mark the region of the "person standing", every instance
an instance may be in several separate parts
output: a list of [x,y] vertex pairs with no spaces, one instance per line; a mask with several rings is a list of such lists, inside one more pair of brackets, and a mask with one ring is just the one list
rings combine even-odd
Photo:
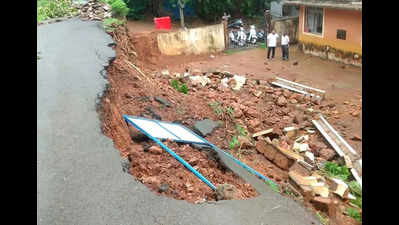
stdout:
[[275,48],[277,43],[277,39],[279,36],[276,32],[275,34],[275,30],[273,30],[272,33],[271,33],[267,36],[268,44],[267,49],[268,47],[267,59],[270,59],[270,52],[272,52],[272,58],[274,58],[275,52]]
[[285,32],[281,39],[282,55],[283,60],[288,60],[289,54],[289,37]]

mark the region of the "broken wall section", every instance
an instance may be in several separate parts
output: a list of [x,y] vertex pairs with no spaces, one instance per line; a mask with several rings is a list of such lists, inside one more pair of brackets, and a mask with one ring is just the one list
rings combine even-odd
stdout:
[[218,24],[216,25],[206,26],[198,28],[183,30],[175,32],[165,33],[158,34],[157,39],[159,49],[162,54],[167,55],[188,55],[192,54],[196,55],[210,53],[214,53],[222,51],[225,49],[224,33],[224,29],[223,24]]

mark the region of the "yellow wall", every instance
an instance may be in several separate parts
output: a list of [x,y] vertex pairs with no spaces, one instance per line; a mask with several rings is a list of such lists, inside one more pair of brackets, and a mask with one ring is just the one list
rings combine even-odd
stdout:
[[[362,15],[361,11],[332,9],[326,8],[324,10],[324,14],[323,35],[321,36],[309,34],[303,32],[304,28],[304,6],[300,6],[299,26],[298,39],[302,42],[308,42],[321,45],[328,45],[334,48],[346,51],[354,52],[360,55],[362,54]],[[346,30],[346,40],[337,39],[336,37],[337,29],[342,29]]]
[[224,32],[224,28],[223,24],[218,24],[216,25],[206,26],[198,28],[176,31],[178,32],[162,33],[158,34],[157,39],[159,49],[163,55],[186,55],[195,54],[195,55],[214,52],[218,52],[223,51],[225,47]]

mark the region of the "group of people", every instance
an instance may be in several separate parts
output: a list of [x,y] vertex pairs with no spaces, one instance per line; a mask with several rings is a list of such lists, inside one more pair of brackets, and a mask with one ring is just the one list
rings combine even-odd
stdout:
[[[276,34],[274,29],[267,37],[267,43],[268,41],[267,49],[268,47],[267,56],[268,61],[270,59],[270,53],[272,54],[271,57],[272,58],[274,58],[275,54],[275,49],[277,44],[277,40],[279,36],[277,33]],[[289,54],[289,37],[285,32],[281,38],[281,40],[282,56],[283,60],[288,60]]]

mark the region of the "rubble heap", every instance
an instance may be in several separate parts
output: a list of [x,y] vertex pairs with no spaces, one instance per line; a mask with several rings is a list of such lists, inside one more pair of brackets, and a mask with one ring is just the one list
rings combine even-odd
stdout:
[[85,4],[76,6],[79,10],[80,18],[83,20],[102,20],[106,18],[110,18],[112,16],[111,7],[110,5],[106,3],[102,3],[97,0],[87,0],[89,1]]

